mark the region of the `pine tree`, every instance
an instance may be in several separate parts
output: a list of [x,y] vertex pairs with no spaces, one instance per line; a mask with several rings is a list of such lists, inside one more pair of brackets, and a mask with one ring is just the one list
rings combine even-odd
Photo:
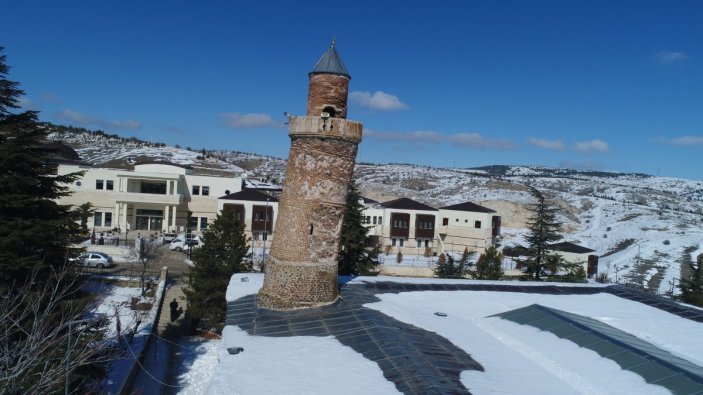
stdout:
[[249,251],[248,241],[244,233],[244,225],[231,213],[226,211],[219,215],[202,235],[203,245],[192,252],[192,260],[194,265],[186,275],[186,282],[188,286],[184,290],[188,303],[188,311],[195,324],[207,330],[214,329],[219,333],[223,329],[226,312],[226,290],[233,273],[248,272],[252,271],[252,263]]
[[535,280],[540,280],[540,277],[548,273],[555,274],[558,269],[557,259],[554,254],[549,252],[548,248],[551,243],[562,238],[560,234],[561,224],[556,218],[558,209],[555,205],[548,201],[540,191],[531,187],[531,193],[537,201],[527,209],[533,214],[528,224],[529,233],[526,238],[528,244],[527,249],[529,257],[524,264],[524,273],[529,277],[534,277]]
[[[51,267],[58,268],[66,263],[70,242],[75,240],[79,232],[76,214],[67,206],[58,205],[55,200],[69,194],[67,185],[76,180],[79,174],[57,175],[57,165],[51,161],[51,152],[42,146],[47,138],[45,130],[37,126],[37,115],[36,111],[12,112],[19,109],[17,100],[23,93],[18,87],[18,83],[5,79],[9,68],[5,63],[5,56],[0,54],[0,290],[16,281],[21,282],[28,277],[35,266],[40,266],[47,270]],[[39,278],[45,278],[40,272]]]
[[681,297],[682,301],[703,307],[703,254],[700,254],[697,258],[697,263],[695,266],[691,263],[689,264],[692,275],[687,279],[682,278],[679,286],[682,292]]
[[503,277],[502,260],[502,253],[495,248],[492,244],[490,247],[486,248],[484,253],[480,255],[476,265],[476,270],[471,273],[472,277],[476,279],[498,280]]
[[368,234],[369,228],[364,225],[363,206],[360,202],[361,196],[358,190],[358,185],[352,181],[349,187],[346,204],[346,211],[343,219],[340,244],[341,250],[338,256],[338,266],[339,274],[346,275],[366,275],[375,274],[380,263],[378,257],[381,251],[378,245],[368,248],[371,238]]
[[471,258],[475,255],[475,251],[470,251],[466,247],[459,261],[456,261],[451,254],[442,254],[434,270],[435,277],[445,278],[462,279],[471,273]]
[[[57,175],[57,165],[52,160],[52,153],[45,145],[47,131],[37,124],[37,111],[19,111],[18,100],[22,93],[18,83],[7,80],[8,68],[0,46],[0,302],[0,393],[5,389],[10,393],[55,393],[63,390],[64,381],[68,379],[70,392],[87,392],[87,376],[101,375],[98,361],[105,359],[101,345],[99,316],[92,321],[85,320],[79,325],[72,325],[74,320],[83,318],[92,307],[94,299],[83,292],[81,278],[76,276],[67,264],[67,258],[77,252],[69,246],[79,235],[78,215],[67,206],[58,205],[55,200],[69,194],[67,184],[74,182],[81,174]],[[85,332],[84,326],[95,326],[97,333],[89,336]],[[72,338],[71,355],[68,359],[67,338]]]

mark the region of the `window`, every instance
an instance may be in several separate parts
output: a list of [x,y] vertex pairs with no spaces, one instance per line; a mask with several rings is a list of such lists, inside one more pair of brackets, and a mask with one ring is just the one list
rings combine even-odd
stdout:
[[200,195],[200,186],[198,186],[194,185],[192,188],[192,194],[195,195]]
[[230,194],[230,190],[225,190],[225,195],[229,195]]
[[374,216],[373,217],[372,223],[375,225],[377,224],[377,218],[378,217]]
[[481,228],[481,221],[475,221],[475,228]]
[[468,223],[468,219],[465,219],[465,223]]
[[393,247],[395,247],[397,242],[397,239],[396,238],[392,238],[391,241]]
[[113,180],[106,180],[106,190],[113,190]]
[[404,245],[404,240],[405,239],[401,238],[400,237],[399,242],[400,247],[403,247]]
[[262,239],[263,241],[267,241],[267,237],[268,233],[266,232],[262,232]]
[[433,225],[432,221],[419,221],[418,223],[418,227],[421,229],[426,229],[430,230],[433,229]]
[[206,217],[201,217],[200,220],[200,229],[206,229],[208,225],[208,218]]
[[103,180],[96,180],[96,189],[98,190],[102,190],[104,188],[104,184]]
[[425,240],[425,247],[430,247],[430,240]]
[[252,235],[253,241],[258,241],[259,239],[259,234],[258,232],[254,232]]
[[443,218],[443,226],[448,226],[449,220],[449,218]]
[[263,216],[264,213],[260,212],[254,212],[254,220],[256,221],[260,221],[264,219]]
[[197,227],[197,223],[198,217],[189,217],[188,226],[189,229],[196,229]]
[[141,182],[140,189],[140,193],[157,194],[166,194],[166,183],[145,182]]
[[459,222],[459,221],[458,217],[456,220],[455,218],[455,222]]
[[111,227],[112,225],[112,213],[110,212],[105,212],[104,215],[104,226],[107,227]]
[[370,216],[366,216],[365,219],[365,223],[370,224],[371,222],[371,218]]
[[416,242],[417,242],[417,246],[419,249],[422,245],[422,241],[421,239],[417,239]]
[[202,186],[201,193],[202,196],[209,196],[209,186]]
[[102,212],[95,212],[94,215],[94,225],[95,227],[99,227],[102,226]]
[[383,218],[384,217],[380,216],[378,218],[378,222],[379,226],[381,224],[383,224]]

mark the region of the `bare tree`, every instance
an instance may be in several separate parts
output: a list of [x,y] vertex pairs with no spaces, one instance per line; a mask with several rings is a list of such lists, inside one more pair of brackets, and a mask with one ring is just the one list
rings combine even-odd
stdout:
[[137,238],[134,245],[129,248],[128,255],[130,262],[138,262],[141,266],[140,278],[141,284],[141,293],[142,297],[145,296],[146,288],[146,273],[148,264],[151,262],[161,258],[164,254],[164,247],[159,238],[152,238],[148,239],[142,238]]
[[109,346],[103,341],[106,319],[94,316],[88,319],[92,300],[81,291],[77,279],[67,267],[50,271],[50,278],[38,279],[37,269],[22,286],[10,286],[0,297],[0,394],[31,393],[55,393],[65,389],[86,391],[97,384],[99,377],[90,377],[86,372],[103,365],[114,357],[114,353],[108,352]]

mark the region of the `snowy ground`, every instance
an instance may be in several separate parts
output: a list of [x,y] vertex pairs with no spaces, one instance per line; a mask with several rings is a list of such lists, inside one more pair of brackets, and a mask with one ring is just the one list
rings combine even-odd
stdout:
[[[609,294],[581,295],[554,295],[469,291],[428,291],[379,294],[380,301],[366,306],[402,321],[439,334],[464,350],[485,367],[485,372],[465,371],[461,377],[462,383],[474,394],[508,393],[513,394],[537,393],[550,394],[582,393],[587,394],[669,394],[665,388],[648,384],[638,375],[621,369],[617,364],[571,342],[528,326],[489,316],[536,303],[593,318],[645,340],[675,355],[703,366],[703,344],[696,339],[703,329],[703,325],[639,303],[626,300]],[[236,327],[227,326],[215,358],[213,346],[192,361],[190,372],[182,375],[190,382],[199,382],[194,377],[211,377],[206,394],[264,394],[397,393],[392,383],[385,380],[379,367],[331,337],[300,337],[278,338],[251,336]],[[226,293],[229,301],[258,292],[264,277],[259,274],[235,274]],[[389,277],[360,278],[351,281],[388,281],[421,283],[458,281],[434,279],[405,279]],[[201,383],[184,389],[182,393],[199,394],[205,386]],[[234,346],[245,348],[241,354],[229,355],[225,349]],[[446,318],[433,315],[438,311],[446,313]]]

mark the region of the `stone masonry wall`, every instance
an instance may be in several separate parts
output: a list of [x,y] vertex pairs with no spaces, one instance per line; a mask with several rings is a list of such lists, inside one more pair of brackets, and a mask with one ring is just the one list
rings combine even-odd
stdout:
[[260,293],[259,304],[264,307],[283,309],[314,306],[334,302],[338,296],[337,283],[337,259],[342,221],[346,202],[347,188],[352,176],[357,149],[357,141],[321,137],[296,137],[291,133],[292,140],[286,175],[285,185],[279,206],[279,213],[275,229],[276,233],[267,265],[264,285]]
[[334,117],[341,118],[346,118],[347,110],[347,96],[348,92],[349,78],[340,75],[332,74],[314,74],[310,76],[307,115],[311,117],[315,116],[319,117],[325,107],[330,106],[334,107],[337,112]]

